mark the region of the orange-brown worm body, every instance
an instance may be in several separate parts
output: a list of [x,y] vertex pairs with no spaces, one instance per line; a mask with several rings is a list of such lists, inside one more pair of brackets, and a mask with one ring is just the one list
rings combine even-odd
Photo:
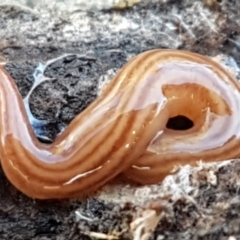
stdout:
[[[13,80],[7,72],[0,66],[0,155],[2,167],[7,177],[14,186],[29,197],[42,199],[78,197],[97,189],[122,172],[134,181],[146,184],[156,183],[162,180],[176,165],[189,164],[194,164],[199,160],[208,161],[217,161],[240,157],[240,85],[233,76],[216,62],[207,57],[185,51],[163,50],[153,50],[138,55],[123,67],[103,92],[101,96],[75,118],[64,131],[52,144],[46,145],[38,141],[29,122],[20,94]],[[186,130],[180,130],[170,129],[166,127],[168,120],[177,116],[184,116],[193,121],[193,126]]]

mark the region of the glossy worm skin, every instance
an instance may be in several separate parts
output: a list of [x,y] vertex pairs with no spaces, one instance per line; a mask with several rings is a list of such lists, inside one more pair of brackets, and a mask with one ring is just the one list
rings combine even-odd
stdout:
[[[14,186],[29,197],[42,199],[55,198],[68,198],[81,196],[97,189],[122,172],[130,179],[145,184],[160,182],[172,170],[175,165],[184,164],[194,164],[197,160],[214,161],[240,157],[239,137],[240,129],[240,86],[234,77],[220,65],[209,58],[191,52],[168,50],[153,50],[141,54],[134,58],[123,67],[107,87],[99,98],[73,120],[61,135],[57,137],[53,144],[47,145],[38,142],[29,123],[20,94],[12,78],[4,69],[0,67],[0,132],[1,139],[0,150],[1,165],[7,177]],[[165,128],[169,118],[183,114],[194,122],[194,126],[187,130],[181,131]]]

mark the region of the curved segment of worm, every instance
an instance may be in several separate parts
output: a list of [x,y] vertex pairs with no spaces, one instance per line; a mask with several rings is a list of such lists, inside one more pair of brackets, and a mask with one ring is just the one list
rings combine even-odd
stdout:
[[[12,78],[4,69],[0,67],[0,152],[1,164],[7,177],[14,186],[29,197],[42,199],[55,198],[68,198],[80,196],[97,189],[123,171],[128,177],[138,182],[146,184],[159,182],[172,170],[174,166],[188,163],[193,164],[198,160],[215,161],[233,158],[240,156],[239,140],[240,126],[240,87],[235,78],[217,63],[206,57],[189,52],[168,50],[153,50],[138,55],[123,67],[98,99],[76,117],[65,130],[51,145],[45,145],[39,142],[34,134],[27,117],[20,94]],[[193,122],[193,126],[186,130],[169,129],[167,126],[168,120],[177,116],[184,116]]]
[[170,129],[166,127],[158,132],[147,148],[145,152],[134,164],[130,169],[125,172],[125,175],[137,182],[145,184],[151,184],[161,181],[173,170],[174,166],[189,164],[194,165],[200,160],[207,162],[211,162],[218,161],[240,157],[240,97],[240,86],[237,80],[227,71],[216,62],[206,57],[197,54],[185,52],[172,52],[164,51],[162,54],[163,61],[158,65],[159,67],[154,77],[162,83],[161,91],[167,99],[165,106],[168,112],[168,120],[181,115],[193,121],[193,126],[186,130]]

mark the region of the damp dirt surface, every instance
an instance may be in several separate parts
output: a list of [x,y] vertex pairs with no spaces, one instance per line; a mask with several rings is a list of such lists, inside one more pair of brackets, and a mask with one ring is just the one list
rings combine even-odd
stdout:
[[[211,56],[222,54],[233,57],[236,67],[240,62],[240,2],[236,0],[189,1],[185,0],[178,1],[164,0],[142,1],[130,8],[119,10],[112,9],[104,10],[61,9],[55,8],[48,9],[34,8],[8,3],[0,4],[0,60],[14,79],[23,97],[27,95],[34,81],[33,74],[39,63],[44,64],[48,61],[66,54],[48,66],[44,75],[52,79],[41,84],[35,89],[30,98],[30,109],[36,118],[50,121],[43,128],[39,137],[46,136],[51,140],[70,123],[73,118],[97,98],[99,91],[99,79],[111,76],[133,56],[147,50],[158,48],[184,49]],[[2,170],[0,170],[0,239],[34,239],[38,240],[61,239],[114,239],[133,239],[129,225],[133,220],[139,208],[132,203],[117,204],[110,201],[106,202],[93,195],[83,199],[73,200],[54,200],[42,201],[30,199],[16,190],[6,178]],[[239,193],[240,173],[240,165],[238,161],[234,161],[230,164],[225,165],[212,172],[217,181],[209,181],[209,171],[204,169],[190,176],[197,189],[193,192],[174,200],[169,196],[163,199],[168,202],[166,213],[161,219],[149,239],[210,239],[240,239],[240,197]]]

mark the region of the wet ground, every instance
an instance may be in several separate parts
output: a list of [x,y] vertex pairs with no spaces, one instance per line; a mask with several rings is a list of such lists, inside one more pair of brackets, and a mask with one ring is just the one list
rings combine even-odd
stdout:
[[[133,7],[120,10],[110,9],[106,10],[60,9],[56,7],[37,7],[9,4],[0,0],[0,54],[6,61],[6,68],[15,80],[23,97],[27,96],[34,80],[33,74],[40,63],[45,64],[52,59],[61,57],[49,65],[44,75],[53,79],[40,84],[30,96],[30,109],[35,117],[50,122],[42,129],[36,129],[37,136],[41,139],[54,139],[59,132],[66,127],[73,118],[98,96],[100,82],[114,75],[117,70],[133,56],[148,49],[161,48],[186,49],[210,56],[225,54],[231,57],[237,66],[240,62],[240,2],[236,0],[191,1],[185,0],[180,1],[162,0],[142,1]],[[106,199],[97,195],[84,199],[65,201],[40,201],[29,199],[17,191],[0,171],[0,239],[92,239],[96,236],[110,239],[114,236],[120,239],[133,239],[130,229],[130,224],[142,208],[125,197],[122,202],[110,197]],[[202,166],[187,175],[192,188],[190,192],[175,179],[179,190],[178,195],[159,194],[157,201],[159,205],[164,204],[164,213],[150,239],[240,239],[240,214],[239,180],[240,166],[238,160],[232,163],[219,166]],[[157,192],[154,198],[156,202]],[[137,198],[142,195],[134,195]]]

